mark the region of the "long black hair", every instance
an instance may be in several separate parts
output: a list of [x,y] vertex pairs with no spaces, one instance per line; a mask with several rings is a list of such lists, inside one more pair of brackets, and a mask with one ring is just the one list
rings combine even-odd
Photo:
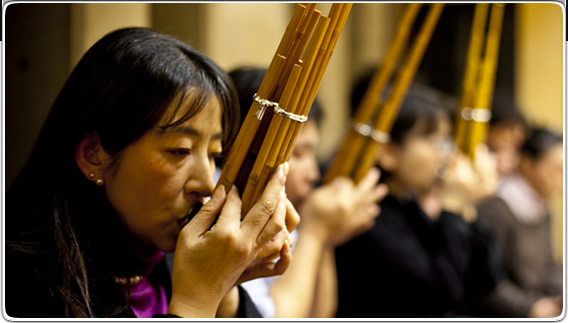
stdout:
[[[124,295],[110,292],[119,290],[110,280],[110,275],[132,273],[128,251],[120,249],[118,220],[101,191],[81,173],[75,162],[74,154],[77,146],[84,137],[94,133],[98,135],[103,149],[113,157],[112,163],[116,163],[124,149],[155,127],[166,114],[170,105],[178,103],[191,91],[197,94],[193,105],[185,115],[177,120],[170,120],[164,128],[182,123],[201,111],[209,98],[216,95],[223,109],[222,125],[224,133],[224,144],[230,143],[237,130],[238,118],[238,99],[231,81],[225,72],[210,59],[181,41],[145,28],[125,28],[107,34],[87,51],[70,75],[54,103],[42,128],[28,160],[6,194],[6,247],[7,313],[13,316],[26,315],[26,306],[45,308],[46,316],[92,317],[114,315],[122,309],[106,305],[115,301],[124,307]],[[35,304],[28,302],[43,289],[51,304]],[[29,282],[11,282],[11,275],[26,275]],[[107,295],[101,295],[93,291],[104,291]]]

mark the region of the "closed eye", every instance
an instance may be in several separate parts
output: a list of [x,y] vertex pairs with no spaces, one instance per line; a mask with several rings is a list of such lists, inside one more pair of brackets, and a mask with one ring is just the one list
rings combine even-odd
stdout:
[[187,148],[177,148],[175,149],[168,149],[167,152],[175,156],[186,156],[190,154],[191,153],[191,149]]

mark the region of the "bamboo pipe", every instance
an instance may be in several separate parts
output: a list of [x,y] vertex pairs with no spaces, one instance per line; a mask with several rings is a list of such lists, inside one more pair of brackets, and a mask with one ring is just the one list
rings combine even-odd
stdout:
[[357,110],[354,120],[354,126],[348,133],[332,164],[326,173],[324,180],[325,184],[331,182],[335,177],[342,176],[350,176],[354,166],[367,138],[360,135],[354,128],[356,124],[368,124],[374,117],[379,107],[380,101],[380,94],[391,77],[398,57],[399,57],[408,39],[410,28],[414,22],[422,3],[411,3],[407,7],[399,25],[398,32],[386,54],[381,68],[377,70]]
[[[302,112],[306,116],[314,100],[325,71],[334,51],[337,42],[344,27],[353,4],[346,3],[339,6],[338,5],[335,11],[333,5],[330,11],[330,15],[331,21],[328,29],[333,31],[325,34],[318,57],[321,52],[321,61],[317,60],[314,66],[315,73],[312,73],[308,79],[306,86],[310,90],[302,94],[301,100],[303,108]],[[293,134],[283,156],[279,158],[279,162],[283,162],[289,159],[298,136],[304,124],[293,124]]]
[[[444,7],[444,3],[434,3],[430,9],[422,28],[403,68],[397,77],[394,82],[392,93],[379,112],[379,115],[375,123],[374,129],[380,133],[385,134],[389,134],[393,123],[403,99],[420,63]],[[374,161],[384,142],[379,142],[375,140],[370,140],[366,148],[359,164],[355,171],[353,178],[355,182],[359,182],[373,165]]]
[[[295,96],[301,98],[292,101],[300,104],[295,110],[301,115],[306,116],[314,99],[326,67],[341,31],[343,28],[352,4],[333,4],[328,19],[323,17],[312,41],[312,47],[307,51],[306,58],[307,64],[300,77],[301,81],[295,88],[293,92]],[[261,172],[259,183],[256,187],[252,184],[250,189],[254,191],[247,206],[251,206],[260,196],[263,187],[277,164],[287,161],[290,156],[285,152],[293,147],[301,129],[302,123],[285,121],[287,131],[278,132],[284,140],[277,140],[278,145],[277,150],[273,150],[268,156],[271,156],[269,163],[257,160],[258,169],[254,176]],[[266,141],[266,146],[274,143],[270,141]],[[316,55],[323,50],[323,56]],[[280,157],[274,160],[274,156]],[[279,156],[285,156],[284,160]],[[248,195],[242,199],[248,199]],[[247,211],[246,207],[242,209]],[[311,80],[312,82],[306,85]]]
[[[227,188],[234,184],[242,191],[243,215],[247,213],[263,191],[270,175],[279,162],[283,162],[277,156],[285,155],[284,151],[293,147],[288,141],[294,141],[299,133],[295,132],[296,124],[304,121],[315,96],[320,81],[330,56],[348,15],[351,4],[333,4],[328,17],[324,17],[316,8],[317,4],[298,4],[275,55],[257,92],[259,102],[269,103],[272,108],[257,109],[258,103],[253,101],[233,147],[230,152],[217,185],[223,185]],[[281,106],[277,106],[275,102],[280,102]]]
[[490,111],[496,73],[502,24],[504,14],[505,4],[494,3],[491,7],[491,14],[485,54],[482,66],[481,74],[479,79],[478,92],[475,97],[474,106],[477,108],[473,110],[471,123],[470,138],[467,153],[472,160],[475,158],[475,151],[478,144],[484,142],[487,130],[487,126],[490,116]]
[[[257,92],[258,95],[263,98],[271,98],[278,83],[278,78],[286,63],[286,56],[293,42],[296,41],[297,30],[301,28],[306,19],[308,8],[304,5],[298,4],[286,29],[279,45],[277,51],[268,67],[267,72]],[[258,129],[261,121],[257,118],[255,104],[253,103],[248,113],[234,142],[230,153],[227,158],[217,185],[223,185],[227,190],[236,182],[241,166],[247,155],[251,144]],[[237,186],[242,193],[243,188],[240,184]]]
[[[290,140],[294,135],[290,128],[294,126],[295,122],[288,118],[277,116],[271,124],[264,141],[263,146],[252,171],[250,178],[254,176],[259,176],[259,182],[263,183],[267,181],[273,170],[280,163],[285,162],[278,156],[282,156]],[[300,96],[311,73],[314,65],[318,58],[317,54],[322,42],[327,28],[331,19],[323,16],[315,31],[305,56],[305,60],[301,67],[296,65],[298,81],[293,83],[293,87],[285,89],[280,103],[281,107],[290,112],[301,115],[307,115],[306,111],[302,109],[300,101]],[[259,185],[248,183],[247,190],[255,190],[250,200],[255,201],[259,198],[263,188]],[[249,199],[248,196],[243,199]]]
[[469,130],[468,132],[469,124],[465,114],[470,111],[473,104],[473,99],[477,82],[477,78],[479,69],[482,47],[485,37],[485,30],[489,8],[489,4],[485,3],[477,3],[475,9],[471,32],[470,33],[470,40],[466,62],[466,67],[462,87],[462,93],[457,115],[455,137],[457,148],[463,151],[467,151],[466,142],[469,141]]

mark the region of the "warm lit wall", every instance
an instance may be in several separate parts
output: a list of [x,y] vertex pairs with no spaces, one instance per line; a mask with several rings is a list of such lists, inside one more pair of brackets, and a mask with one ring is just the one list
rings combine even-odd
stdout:
[[202,27],[206,34],[203,51],[220,65],[228,71],[243,65],[250,65],[264,67],[268,67],[291,16],[294,5],[287,3],[214,3],[205,5],[204,19]]
[[[517,4],[517,8],[516,67],[515,91],[517,101],[525,116],[531,124],[549,127],[561,133],[563,129],[564,95],[565,84],[563,80],[565,39],[564,34],[563,8],[560,4],[547,3]],[[564,226],[563,217],[563,194],[556,197],[552,205],[553,213],[553,243],[555,256],[558,260],[562,259],[563,251],[563,243],[562,239]]]
[[562,6],[555,4],[541,4],[518,4],[516,50],[516,88],[517,100],[521,109],[529,121],[539,125],[549,126],[558,131],[562,131],[563,93],[564,88],[563,79],[563,50],[565,46],[563,32],[564,28]]
[[146,3],[77,3],[72,5],[71,10],[71,66],[75,65],[86,50],[103,36],[109,32],[122,27],[150,27],[150,4]]

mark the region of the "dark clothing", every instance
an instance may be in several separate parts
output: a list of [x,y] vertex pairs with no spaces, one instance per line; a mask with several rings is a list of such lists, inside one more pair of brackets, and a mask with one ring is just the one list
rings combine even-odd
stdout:
[[469,224],[454,214],[443,212],[436,221],[432,221],[419,207],[415,202],[407,201],[400,202],[388,195],[380,204],[381,214],[375,219],[375,225],[368,231],[336,249],[338,284],[338,310],[336,316],[347,318],[363,317],[368,318],[397,317],[452,317],[467,314],[466,307],[469,301],[482,296],[493,288],[499,276],[498,256],[490,238],[475,224]]
[[515,215],[504,200],[499,197],[495,197],[485,201],[478,206],[479,221],[483,223],[489,228],[496,238],[502,251],[506,272],[506,277],[499,285],[493,296],[487,299],[483,315],[495,317],[527,317],[531,307],[541,297],[562,295],[563,284],[562,279],[562,267],[553,261],[550,232],[550,216],[546,215],[532,222],[523,222]]
[[[7,314],[12,317],[27,318],[57,318],[69,316],[62,311],[63,306],[55,300],[53,288],[47,284],[47,276],[53,274],[38,265],[39,261],[35,263],[30,261],[31,257],[26,257],[11,255],[6,257],[5,301]],[[123,293],[116,284],[103,277],[93,274],[90,278],[90,290],[94,305],[96,316],[100,316],[120,318],[132,318],[136,317],[133,311],[127,305]],[[150,275],[149,280],[162,284],[169,302],[171,295],[171,284],[170,273],[163,258]],[[260,318],[261,316],[244,289],[239,286],[240,302],[238,312],[238,317],[255,317]],[[174,317],[170,315],[158,315],[154,317]]]
[[[237,318],[262,318],[258,310],[255,306],[252,300],[244,288],[243,289],[239,284],[238,288],[239,294],[239,298],[240,302],[237,314]],[[168,314],[164,315],[158,314],[153,317],[156,318],[180,318],[174,315]]]
[[[171,296],[171,281],[170,274],[165,258],[153,260],[152,264],[144,263],[142,256],[145,252],[134,241],[138,241],[123,227],[110,204],[99,192],[91,192],[86,189],[69,189],[65,212],[56,209],[48,202],[28,203],[50,198],[37,193],[37,196],[29,195],[43,188],[30,189],[24,184],[30,181],[19,177],[6,194],[6,222],[4,246],[5,255],[4,272],[5,311],[10,317],[33,318],[53,318],[74,317],[81,314],[65,313],[66,304],[71,304],[83,309],[87,307],[78,303],[75,295],[81,295],[79,283],[73,281],[66,284],[60,283],[80,275],[75,266],[70,266],[70,262],[77,266],[80,249],[88,277],[88,290],[93,317],[135,317],[134,313],[128,305],[128,295],[124,289],[117,285],[113,276],[126,277],[149,273],[148,280],[155,285],[162,285],[168,301]],[[240,302],[239,314],[247,317],[261,317],[246,293],[239,286]],[[57,286],[72,286],[62,291],[72,291],[73,300],[64,303],[62,293],[56,290]],[[67,184],[71,187],[81,187],[84,176],[78,172],[77,183]],[[78,220],[73,222],[67,214],[77,214]],[[62,273],[72,270],[76,271],[65,276]],[[77,242],[71,236],[72,231],[77,236]],[[60,231],[53,223],[59,222]],[[81,248],[72,248],[74,242]],[[85,196],[96,200],[86,201]],[[40,209],[37,205],[45,206]]]

